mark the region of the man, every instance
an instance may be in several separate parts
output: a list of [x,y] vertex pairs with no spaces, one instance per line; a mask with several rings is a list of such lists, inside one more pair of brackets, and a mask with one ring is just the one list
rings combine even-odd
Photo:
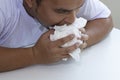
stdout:
[[[0,0],[0,71],[5,71],[12,70],[23,67],[35,64],[44,64],[53,63],[61,60],[61,59],[70,57],[69,53],[79,47],[84,48],[88,47],[102,40],[112,29],[113,24],[112,23],[111,13],[107,7],[102,3],[98,0]],[[50,41],[49,36],[49,35],[53,33],[53,30],[49,30],[48,27],[49,26],[59,25],[68,24],[68,25],[73,23],[75,19],[75,17],[82,17],[88,20],[87,24],[85,27],[85,29],[81,29],[81,30],[84,34],[81,39],[85,42],[81,45],[77,43],[72,46],[65,48],[61,48],[60,46],[74,38],[74,35],[72,34],[64,38],[54,41]]]

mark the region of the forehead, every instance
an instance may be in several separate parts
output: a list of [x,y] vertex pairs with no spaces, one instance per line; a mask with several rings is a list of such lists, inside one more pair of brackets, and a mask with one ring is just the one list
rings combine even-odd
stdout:
[[78,7],[82,6],[82,5],[84,1],[85,0],[43,0],[42,3],[44,3],[48,6],[59,8],[68,8],[66,9],[70,8],[72,8],[70,9]]

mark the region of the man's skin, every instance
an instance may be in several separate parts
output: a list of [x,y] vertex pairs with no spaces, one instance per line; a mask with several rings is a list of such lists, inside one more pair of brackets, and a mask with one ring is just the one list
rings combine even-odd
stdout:
[[[72,46],[65,48],[61,48],[60,46],[74,38],[74,35],[72,34],[64,38],[54,41],[50,41],[49,36],[52,32],[53,34],[53,30],[50,30],[42,35],[38,41],[35,46],[28,48],[10,48],[0,47],[0,72],[12,70],[35,64],[44,64],[53,63],[58,61],[62,59],[62,58],[66,58],[70,57],[69,54],[72,51],[79,47],[83,48],[88,47],[100,41],[105,38],[112,29],[113,25],[111,16],[107,17],[109,18],[98,19],[89,21],[88,22],[85,28],[85,29],[80,30],[86,35],[83,35],[81,39],[85,41],[84,42],[81,46],[77,43]],[[39,20],[42,24],[46,26],[46,27],[49,26],[59,25],[68,24],[68,25],[73,23],[75,19],[77,12],[84,2],[84,0],[41,0],[43,1],[39,4],[41,5],[37,5],[35,0],[24,0],[24,6],[29,15]]]

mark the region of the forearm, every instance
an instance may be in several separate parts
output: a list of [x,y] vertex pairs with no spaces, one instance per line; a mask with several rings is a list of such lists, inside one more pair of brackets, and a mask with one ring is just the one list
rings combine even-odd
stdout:
[[96,43],[97,43],[106,37],[107,34],[112,30],[113,26],[113,24],[111,16],[110,17],[102,19],[98,19],[90,21],[89,20],[85,28],[87,33],[89,37],[88,41],[87,42],[88,45],[86,46],[88,47]]
[[34,64],[34,60],[33,57],[34,59],[33,55],[32,50],[31,48],[6,48],[0,47],[0,72],[12,70],[23,67]]

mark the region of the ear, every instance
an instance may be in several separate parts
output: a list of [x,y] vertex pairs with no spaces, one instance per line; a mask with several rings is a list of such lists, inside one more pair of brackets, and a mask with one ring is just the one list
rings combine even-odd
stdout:
[[34,7],[33,6],[33,0],[25,0],[25,2],[28,6],[30,8]]

